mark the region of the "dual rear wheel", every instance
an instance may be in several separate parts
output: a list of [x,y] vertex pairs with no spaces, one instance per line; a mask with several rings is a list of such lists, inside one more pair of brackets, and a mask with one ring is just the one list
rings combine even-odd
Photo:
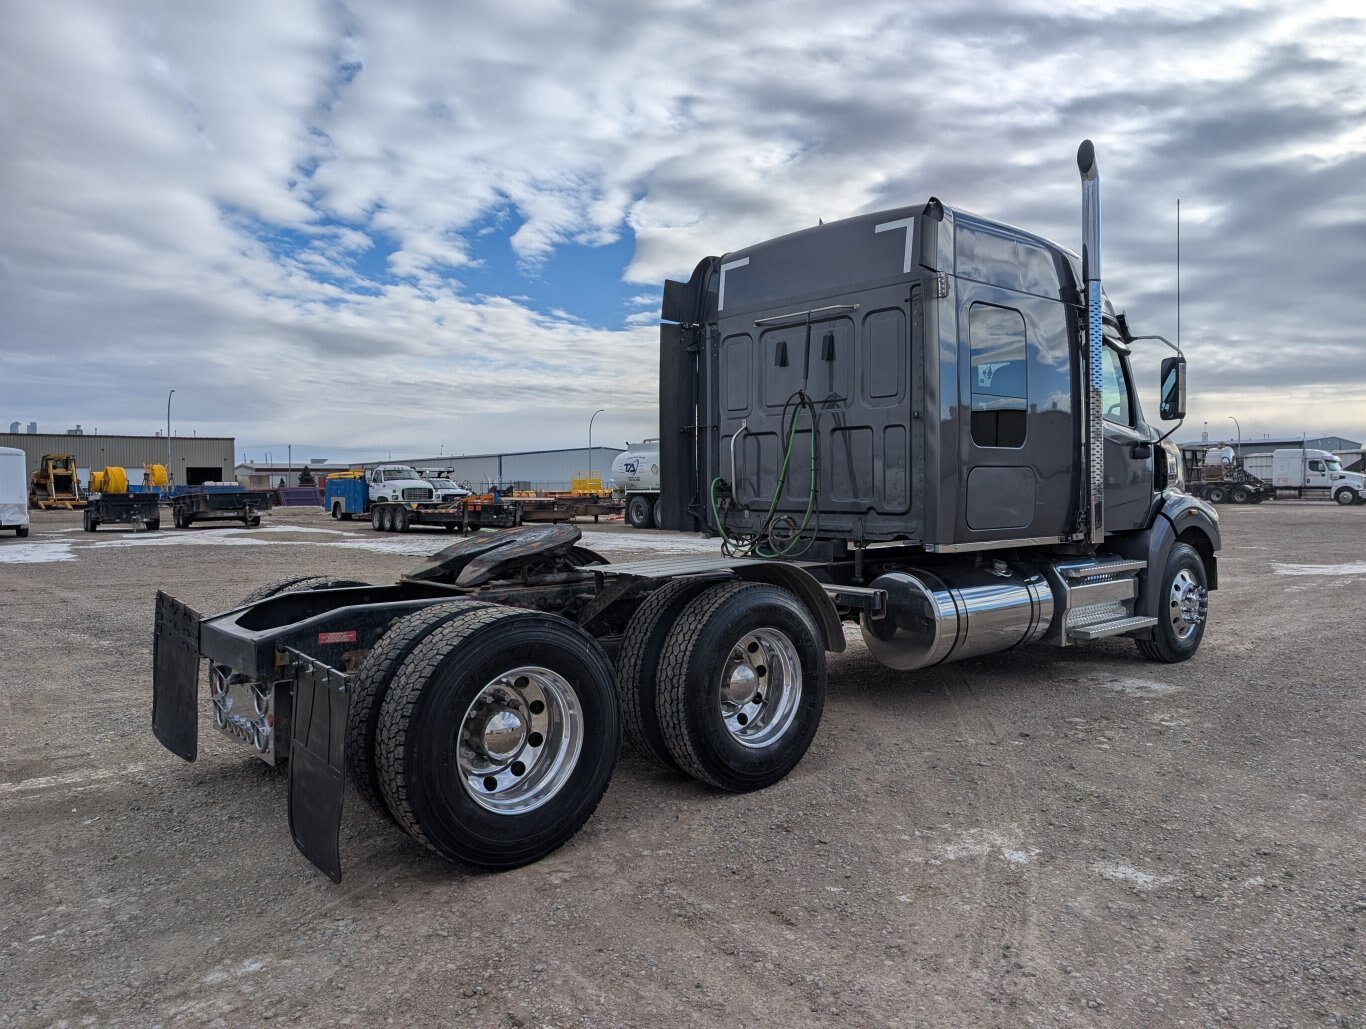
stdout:
[[807,752],[819,724],[827,691],[824,646],[805,606],[790,591],[765,583],[676,580],[655,591],[637,610],[626,630],[618,660],[618,688],[627,740],[646,758],[721,789],[740,793],[769,786],[786,776]]
[[725,790],[759,789],[780,780],[801,760],[817,729],[825,697],[824,650],[810,616],[792,593],[766,584],[679,580],[659,589],[638,609],[624,637],[617,673],[596,641],[577,625],[557,615],[462,600],[440,603],[396,621],[371,652],[354,679],[348,724],[347,761],[351,778],[366,801],[442,857],[485,869],[508,869],[535,861],[567,842],[589,818],[608,786],[623,730],[647,758]]

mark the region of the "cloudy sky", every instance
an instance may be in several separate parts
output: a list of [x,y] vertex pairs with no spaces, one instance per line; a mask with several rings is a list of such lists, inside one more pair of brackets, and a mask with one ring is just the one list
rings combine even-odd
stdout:
[[36,420],[42,429],[149,433],[164,425],[167,390],[174,388],[175,432],[236,436],[239,453],[349,458],[584,445],[593,410],[597,443],[655,435],[657,306],[663,277],[686,277],[697,260],[824,220],[923,201],[931,195],[1075,245],[1080,231],[1076,143],[1093,138],[1102,169],[1107,289],[1138,331],[1176,336],[1176,200],[1181,197],[1181,338],[1191,362],[1191,433],[1271,434],[1366,433],[1366,23],[1341,3],[956,3],[514,0],[389,4],[344,1],[205,4],[68,0],[6,3],[0,29],[0,423]]

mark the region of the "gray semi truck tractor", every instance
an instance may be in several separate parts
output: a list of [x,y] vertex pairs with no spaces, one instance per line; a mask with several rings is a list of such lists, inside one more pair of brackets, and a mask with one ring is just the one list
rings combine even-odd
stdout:
[[[506,869],[537,860],[566,842],[587,821],[607,787],[623,735],[645,758],[721,790],[749,791],[777,783],[804,757],[822,719],[827,653],[843,651],[851,623],[880,662],[907,672],[1036,643],[1065,647],[1123,635],[1148,659],[1174,663],[1195,655],[1205,630],[1221,535],[1213,508],[1181,491],[1179,453],[1144,417],[1130,371],[1130,348],[1159,337],[1134,335],[1101,289],[1099,172],[1089,140],[1077,153],[1084,194],[1081,256],[1037,235],[930,200],[924,204],[825,224],[699,263],[688,283],[666,282],[660,339],[661,495],[665,523],[713,535],[718,553],[611,564],[583,545],[575,526],[529,526],[458,541],[394,584],[372,585],[319,576],[266,586],[229,611],[206,618],[166,594],[157,594],[152,723],[159,741],[186,760],[196,759],[204,665],[211,721],[271,764],[288,764],[288,820],[298,849],[337,880],[344,783],[433,852],[480,868]],[[1185,363],[1178,352],[1161,363],[1160,419],[1184,417]]]

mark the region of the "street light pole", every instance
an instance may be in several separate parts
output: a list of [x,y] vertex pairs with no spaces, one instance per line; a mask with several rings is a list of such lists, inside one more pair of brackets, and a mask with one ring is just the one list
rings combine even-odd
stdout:
[[166,469],[169,483],[171,481],[172,469],[171,428],[171,398],[175,391],[173,387],[168,393],[167,406],[167,435],[166,450],[167,454],[166,463]]
[[1235,421],[1235,426],[1237,430],[1237,441],[1235,453],[1235,456],[1240,458],[1241,438],[1241,429],[1238,420],[1233,416],[1227,416],[1228,419]]
[[589,478],[592,478],[592,472],[593,468],[592,463],[593,459],[592,450],[592,426],[597,414],[605,412],[605,409],[597,409],[590,418],[588,430],[588,466]]

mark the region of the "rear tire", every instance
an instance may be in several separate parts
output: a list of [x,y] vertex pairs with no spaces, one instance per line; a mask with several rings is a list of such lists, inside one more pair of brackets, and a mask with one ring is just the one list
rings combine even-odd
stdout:
[[826,692],[825,656],[820,637],[805,606],[788,590],[762,583],[732,582],[710,587],[687,605],[673,626],[660,659],[658,711],[662,732],[670,753],[684,771],[717,788],[737,792],[759,789],[780,781],[803,758],[818,728]]
[[1232,492],[1231,499],[1234,504],[1247,504],[1251,498],[1250,492],[1244,487],[1235,487]]
[[259,527],[261,523],[261,517],[258,515],[253,515],[246,519],[245,523],[248,527],[253,528]]
[[652,509],[652,517],[654,528],[662,530],[667,528],[664,522],[662,498],[658,498],[654,502]]
[[1179,543],[1172,548],[1164,567],[1157,607],[1158,624],[1154,629],[1154,638],[1136,640],[1140,653],[1148,659],[1164,663],[1176,663],[1187,660],[1198,650],[1207,623],[1208,593],[1205,568],[1198,552],[1189,544]]
[[160,518],[157,517],[145,522],[145,526],[148,531],[159,531],[160,527]]
[[631,495],[627,502],[626,515],[627,521],[633,528],[640,529],[650,528],[652,520],[652,507],[649,499],[641,494]]
[[427,636],[403,663],[383,702],[378,738],[378,770],[385,801],[401,825],[426,846],[447,859],[490,870],[512,869],[540,859],[567,842],[590,817],[607,787],[619,747],[620,731],[611,665],[597,643],[581,629],[560,616],[500,607],[464,612]]
[[617,657],[617,685],[624,737],[633,749],[653,763],[677,772],[684,771],[670,752],[661,729],[657,706],[659,662],[664,645],[679,614],[697,595],[714,583],[710,580],[684,579],[671,581],[649,595],[632,616],[626,628]]
[[405,507],[396,507],[393,512],[393,531],[404,533],[408,531],[410,525],[411,513],[409,509]]
[[341,520],[342,516],[342,502],[338,500],[333,502],[331,509],[331,517],[335,520]]
[[383,509],[378,506],[372,508],[371,513],[371,518],[372,528],[376,531],[383,531]]
[[15,532],[17,538],[27,538],[29,535],[29,526],[26,525],[16,526]]
[[1225,490],[1221,487],[1212,487],[1207,490],[1206,497],[1212,503],[1223,503],[1226,498]]
[[420,642],[441,625],[464,612],[485,606],[469,601],[459,600],[429,607],[397,619],[383,635],[367,657],[353,680],[348,716],[346,751],[347,766],[353,783],[367,804],[388,818],[395,819],[385,801],[379,777],[376,754],[376,737],[384,699],[399,668]]

